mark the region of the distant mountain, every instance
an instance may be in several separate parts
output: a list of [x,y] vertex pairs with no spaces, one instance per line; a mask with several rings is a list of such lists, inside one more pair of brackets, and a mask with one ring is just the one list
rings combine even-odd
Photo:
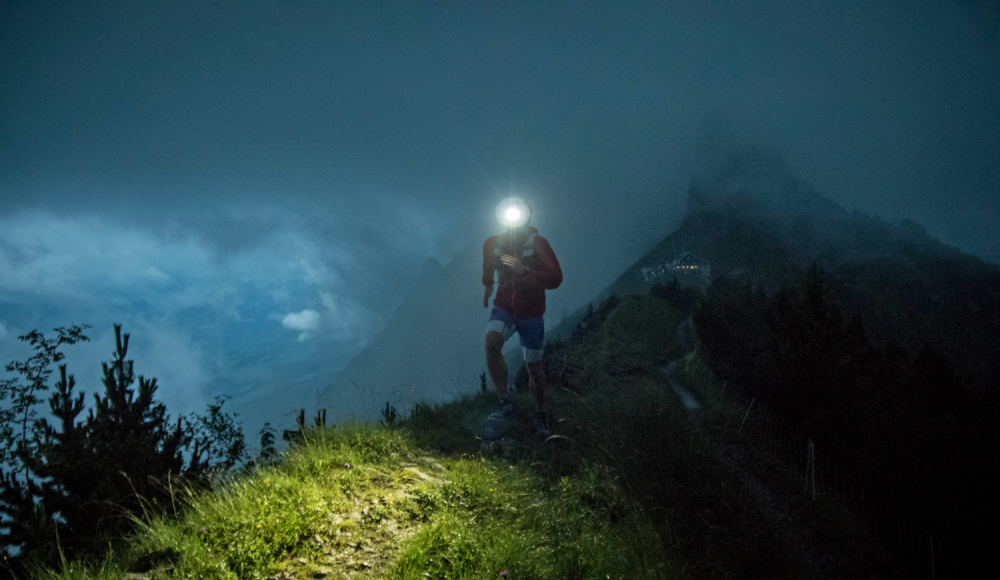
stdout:
[[[449,400],[462,392],[472,392],[480,387],[479,374],[485,371],[485,328],[490,311],[482,306],[481,265],[481,245],[473,244],[456,254],[445,268],[432,258],[425,262],[412,289],[376,340],[351,360],[321,397],[324,406],[331,406],[335,415],[351,414],[374,419],[387,402],[393,403],[400,412],[423,399],[433,402]],[[508,348],[514,348],[518,342],[514,339],[508,342]]]
[[[856,211],[850,212],[820,194],[790,172],[777,154],[749,146],[715,157],[693,178],[689,191],[688,213],[682,225],[631,266],[592,302],[596,306],[614,292],[620,295],[647,292],[655,281],[643,281],[642,268],[657,266],[686,251],[711,261],[712,279],[736,273],[770,292],[797,282],[813,260],[823,267],[834,298],[851,314],[861,313],[869,335],[877,342],[896,341],[912,352],[929,342],[956,363],[960,372],[981,386],[991,386],[1000,370],[1000,268],[932,238],[919,224],[906,219],[895,225]],[[586,305],[547,334],[551,339],[568,336],[586,309]]]
[[[747,147],[716,156],[693,178],[689,190],[688,213],[680,227],[657,244],[590,302],[596,307],[611,295],[646,294],[658,280],[644,281],[641,269],[668,263],[685,250],[711,261],[712,279],[736,273],[771,292],[799,281],[812,261],[822,264],[835,299],[851,314],[860,312],[873,341],[895,341],[913,352],[928,341],[957,364],[961,373],[986,386],[1000,373],[1000,268],[931,238],[917,223],[905,219],[898,224],[844,209],[792,174],[778,155],[758,148]],[[375,419],[387,400],[401,409],[421,399],[444,400],[479,387],[478,375],[485,371],[483,336],[488,310],[481,307],[479,246],[474,244],[455,256],[446,268],[431,258],[424,265],[411,294],[404,300],[382,334],[348,364],[322,396],[323,404],[333,406],[335,414],[347,412]],[[567,338],[586,312],[586,304],[546,333],[546,341]],[[508,341],[506,355],[512,378],[522,363],[517,339]]]

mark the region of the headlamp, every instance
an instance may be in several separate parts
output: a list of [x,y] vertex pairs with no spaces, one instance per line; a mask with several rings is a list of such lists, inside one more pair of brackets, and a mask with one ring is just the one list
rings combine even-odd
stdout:
[[519,227],[525,225],[528,221],[530,217],[530,209],[526,202],[520,198],[514,197],[509,197],[498,204],[496,212],[498,220],[505,226],[510,227]]

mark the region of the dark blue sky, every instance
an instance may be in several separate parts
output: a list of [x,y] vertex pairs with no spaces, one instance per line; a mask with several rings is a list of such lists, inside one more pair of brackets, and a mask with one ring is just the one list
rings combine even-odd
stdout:
[[[219,373],[239,374],[250,391],[272,377],[249,362],[251,351],[289,361],[318,360],[317,377],[338,368],[380,331],[428,254],[445,262],[464,243],[478,243],[492,232],[497,190],[527,197],[567,273],[564,286],[550,295],[549,324],[594,295],[680,220],[690,171],[707,139],[757,142],[782,152],[793,171],[838,203],[889,219],[913,218],[942,240],[996,263],[1000,257],[1000,43],[996,2],[858,1],[579,3],[169,2],[7,1],[0,2],[0,354],[17,353],[15,335],[74,322],[91,324],[106,343],[78,348],[99,360],[110,354],[111,321],[124,321],[135,333],[138,370],[185,387],[195,399],[219,390]],[[482,300],[478,281],[471,281],[470,300]]]

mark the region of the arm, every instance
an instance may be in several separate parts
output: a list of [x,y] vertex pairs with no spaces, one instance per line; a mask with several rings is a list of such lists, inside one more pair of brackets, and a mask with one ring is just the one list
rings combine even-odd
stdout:
[[484,307],[488,307],[489,299],[493,292],[494,264],[494,250],[493,243],[496,239],[493,236],[484,243],[483,250],[483,273],[482,282],[485,287],[484,303]]
[[538,257],[538,261],[533,269],[525,274],[524,279],[526,284],[548,290],[554,289],[561,285],[563,277],[559,263],[547,240],[540,236],[536,236],[534,242],[534,250]]
[[494,244],[497,238],[494,235],[486,240],[483,246],[483,261],[482,266],[483,270],[482,283],[485,286],[492,287],[494,283],[494,273],[495,269],[494,252]]

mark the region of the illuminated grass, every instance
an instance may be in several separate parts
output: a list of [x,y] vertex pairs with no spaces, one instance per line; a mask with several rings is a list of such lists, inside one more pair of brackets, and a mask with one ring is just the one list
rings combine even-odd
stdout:
[[[373,424],[349,423],[326,429],[312,429],[274,464],[248,472],[207,492],[175,487],[175,513],[143,517],[140,532],[120,555],[101,565],[70,565],[65,572],[41,571],[36,577],[51,580],[120,578],[125,571],[148,572],[152,578],[261,579],[286,572],[303,579],[324,570],[333,579],[349,574],[373,578],[537,578],[541,579],[684,578],[683,567],[672,528],[699,534],[704,530],[688,521],[705,503],[699,497],[711,486],[730,480],[715,467],[671,390],[664,387],[659,367],[677,350],[673,331],[681,316],[655,297],[625,300],[610,316],[598,339],[573,350],[570,359],[584,369],[575,379],[576,394],[557,386],[555,399],[563,420],[557,431],[564,437],[547,442],[524,436],[502,457],[487,449],[474,435],[496,398],[492,394],[465,396],[441,406],[418,405],[414,413],[391,428]],[[533,406],[528,393],[516,394],[518,421],[530,423]],[[743,505],[742,493],[719,489],[718,505]],[[679,503],[661,512],[662,501]],[[424,477],[406,471],[414,465]]]
[[[309,430],[304,443],[291,449],[275,466],[255,470],[206,492],[174,487],[176,513],[143,518],[140,531],[123,554],[96,565],[70,564],[62,571],[38,570],[33,577],[49,580],[120,579],[126,571],[149,573],[151,578],[252,579],[287,572],[302,578],[322,570],[335,577],[348,573],[374,578],[496,578],[506,569],[509,578],[644,578],[663,577],[639,568],[625,539],[640,533],[656,534],[638,511],[630,507],[603,468],[589,466],[576,477],[564,477],[552,485],[535,474],[529,466],[476,455],[430,457],[412,443],[405,431],[372,424],[351,423],[334,428]],[[427,481],[401,465],[416,464]]]
[[[455,470],[455,484],[444,487],[441,492],[450,498],[461,497],[463,503],[435,518],[418,532],[387,576],[393,578],[498,578],[505,570],[509,578],[648,578],[656,576],[637,568],[628,548],[609,520],[608,513],[595,509],[587,499],[609,500],[602,494],[614,488],[597,467],[589,467],[577,478],[562,478],[555,487],[548,488],[537,475],[522,467],[488,462],[464,462]],[[643,523],[639,513],[630,512],[632,528]],[[647,524],[645,533],[656,534]],[[623,503],[619,508],[624,514],[628,509]],[[611,495],[620,497],[620,490]]]

